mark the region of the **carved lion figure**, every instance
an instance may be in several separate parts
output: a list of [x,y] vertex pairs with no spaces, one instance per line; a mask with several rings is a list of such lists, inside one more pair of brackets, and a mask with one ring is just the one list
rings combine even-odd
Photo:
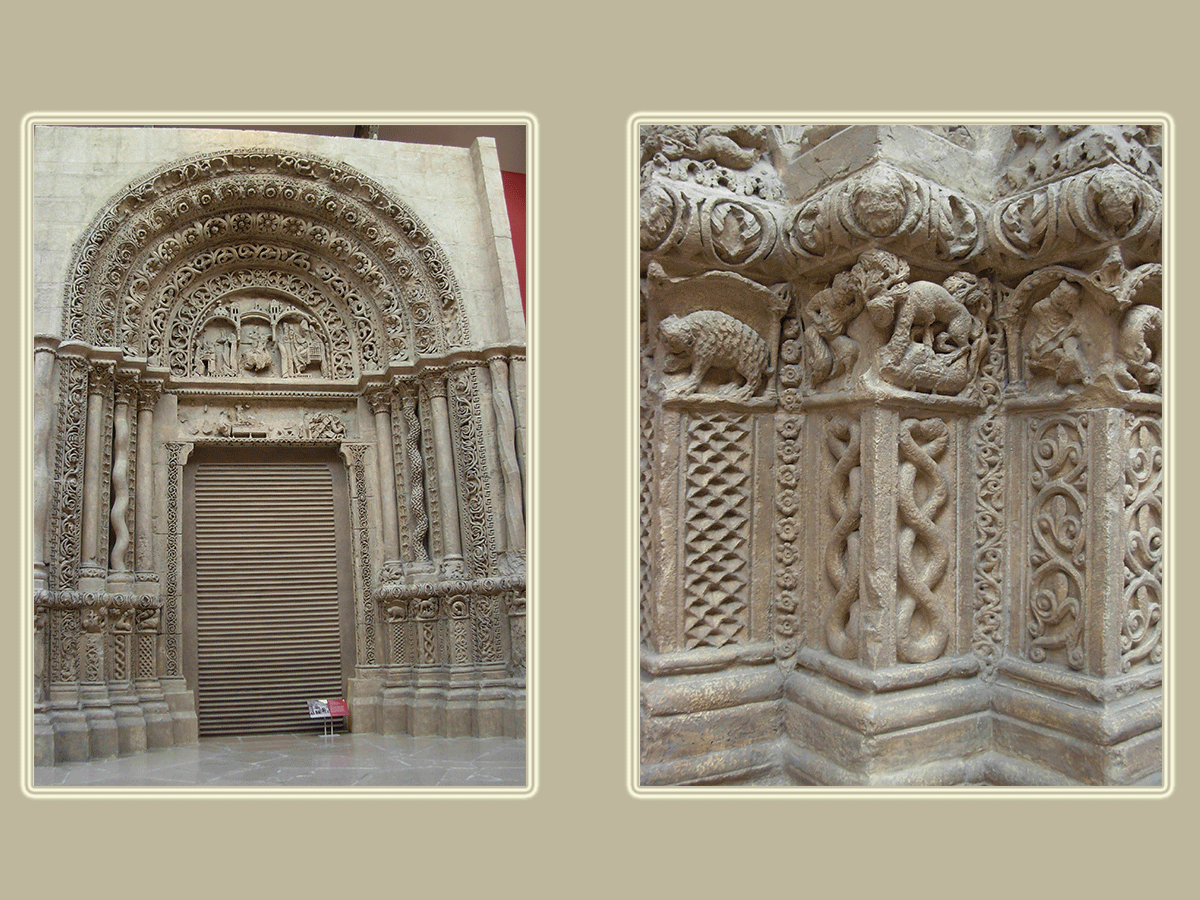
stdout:
[[664,364],[664,371],[669,373],[685,370],[689,356],[691,363],[689,375],[680,387],[682,394],[693,394],[711,367],[734,370],[744,381],[734,394],[741,399],[749,399],[758,393],[769,370],[769,351],[766,343],[756,331],[736,318],[715,310],[699,310],[682,317],[669,315],[659,323],[659,330],[666,345],[675,356]]

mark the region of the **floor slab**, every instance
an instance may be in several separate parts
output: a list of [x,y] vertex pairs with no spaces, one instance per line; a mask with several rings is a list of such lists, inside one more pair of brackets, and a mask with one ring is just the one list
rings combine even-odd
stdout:
[[523,787],[526,783],[526,741],[512,738],[447,738],[345,733],[328,736],[306,734],[203,738],[194,746],[158,749],[126,757],[34,768],[34,788],[132,787],[232,786],[339,787]]

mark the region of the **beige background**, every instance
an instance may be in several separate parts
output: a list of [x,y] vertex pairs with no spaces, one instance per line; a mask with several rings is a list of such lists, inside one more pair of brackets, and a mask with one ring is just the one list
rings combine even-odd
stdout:
[[[353,111],[398,111],[525,111],[538,119],[529,304],[537,386],[535,523],[537,642],[529,651],[538,676],[538,791],[528,799],[321,801],[32,800],[22,797],[15,716],[2,759],[6,873],[19,890],[65,894],[68,887],[108,893],[161,889],[185,896],[234,893],[254,879],[303,893],[578,896],[775,895],[991,895],[999,890],[1104,897],[1172,889],[1194,843],[1196,723],[1189,710],[1197,663],[1184,652],[1198,616],[1188,598],[1196,564],[1184,558],[1168,574],[1185,586],[1169,607],[1180,761],[1174,794],[1165,800],[1065,800],[635,799],[627,789],[629,654],[627,548],[626,312],[630,297],[627,228],[629,117],[638,112],[688,111],[761,122],[786,113],[920,111],[1163,111],[1175,117],[1174,149],[1189,160],[1197,151],[1194,27],[1172,3],[996,3],[969,14],[961,3],[826,4],[813,13],[798,3],[649,5],[621,0],[568,12],[568,5],[445,4],[210,3],[173,8],[147,5],[145,19],[128,26],[117,11],[142,5],[117,1],[75,9],[49,4],[11,19],[4,65],[2,206],[9,310],[20,310],[19,128],[27,112],[72,110]],[[1177,462],[1197,434],[1186,393],[1194,364],[1172,375],[1181,423],[1167,462],[1173,501],[1185,511],[1197,498],[1196,476]],[[10,680],[19,661],[21,593],[14,587],[5,606]],[[1183,279],[1171,319],[1176,348],[1198,325]],[[1176,206],[1195,212],[1198,170],[1173,168]],[[23,523],[11,515],[3,524],[4,572],[18,572],[24,557],[13,551]],[[1169,534],[1176,556],[1186,556],[1198,529],[1181,513]],[[1196,247],[1196,215],[1177,216],[1175,248]],[[0,376],[14,384],[23,361],[16,340],[0,363]],[[21,448],[10,443],[6,457],[15,475]],[[17,397],[8,397],[9,422],[17,416]],[[21,480],[10,476],[9,507]]]

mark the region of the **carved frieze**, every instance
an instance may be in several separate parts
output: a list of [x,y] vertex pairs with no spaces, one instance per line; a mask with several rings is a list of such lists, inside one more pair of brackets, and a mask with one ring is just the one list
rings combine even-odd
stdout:
[[1052,183],[998,202],[992,208],[987,222],[993,257],[1002,272],[1018,274],[1035,266],[1054,263],[1116,244],[1122,247],[1131,257],[1146,261],[1157,258],[1162,226],[1162,201],[1160,191],[1121,165],[1114,164]]
[[876,242],[936,269],[961,264],[981,254],[985,245],[982,208],[961,193],[947,189],[917,175],[904,172],[882,162],[845,181],[840,182],[789,210],[783,225],[785,245],[798,261],[844,261]]

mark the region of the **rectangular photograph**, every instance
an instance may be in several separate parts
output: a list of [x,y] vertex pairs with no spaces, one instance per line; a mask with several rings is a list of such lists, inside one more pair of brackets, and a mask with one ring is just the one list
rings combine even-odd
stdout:
[[525,197],[531,121],[267,125],[82,125],[46,115],[30,122],[32,283],[32,784],[33,788],[150,787],[530,788],[527,759]]
[[1164,138],[1169,120],[1151,114],[1130,121],[786,124],[736,124],[637,117],[640,463],[639,787],[1163,786]]

